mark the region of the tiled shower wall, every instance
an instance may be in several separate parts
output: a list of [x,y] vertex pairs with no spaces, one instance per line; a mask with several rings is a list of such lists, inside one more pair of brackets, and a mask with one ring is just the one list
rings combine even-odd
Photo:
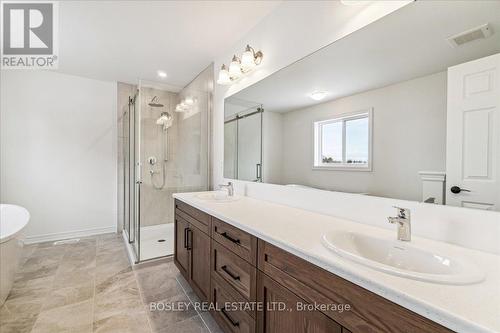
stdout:
[[[140,95],[141,121],[141,167],[142,180],[140,201],[140,222],[142,227],[168,223],[173,223],[173,210],[172,195],[181,184],[182,175],[180,171],[178,151],[178,138],[179,114],[174,110],[179,96],[175,93],[142,86]],[[164,132],[161,126],[156,123],[162,112],[168,112],[173,118],[173,125]],[[153,183],[160,187],[162,182],[163,164],[162,139],[167,146],[166,153],[167,160],[166,165],[165,186],[161,189],[154,188]],[[163,104],[163,107],[152,107],[148,105],[155,96],[159,97],[157,103]],[[149,157],[155,157],[158,162],[154,165],[150,165],[148,161]],[[151,177],[150,170],[156,173]]]
[[[178,192],[202,191],[209,189],[209,127],[212,104],[213,82],[213,66],[211,65],[202,72],[189,84],[178,93],[175,93],[144,86],[140,88],[140,100],[137,104],[137,113],[140,107],[141,117],[140,153],[142,182],[140,197],[140,221],[141,227],[172,223],[174,219],[173,201],[172,194]],[[118,220],[119,228],[123,226],[124,214],[124,146],[128,144],[128,134],[123,132],[124,125],[123,113],[128,110],[128,98],[135,93],[136,86],[122,83],[118,83],[118,90],[118,210]],[[161,190],[154,188],[153,181],[157,185],[161,185],[162,179],[162,140],[166,140],[167,148],[167,155],[165,185]],[[168,112],[173,118],[173,125],[164,133],[161,126],[156,124],[156,120],[160,117],[162,112]],[[186,111],[181,113],[175,112],[175,106],[182,99],[190,96],[196,103]],[[152,107],[148,105],[154,96],[158,96],[158,102],[164,107]],[[148,158],[155,156],[157,161],[156,165],[149,165]],[[150,170],[156,171],[151,178]]]

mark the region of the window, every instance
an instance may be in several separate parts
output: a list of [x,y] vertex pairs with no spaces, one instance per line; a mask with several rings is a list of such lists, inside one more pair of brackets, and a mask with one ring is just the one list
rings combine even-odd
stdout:
[[360,170],[371,171],[371,137],[372,109],[350,114],[340,115],[336,118],[314,122],[314,168],[323,169],[337,169]]

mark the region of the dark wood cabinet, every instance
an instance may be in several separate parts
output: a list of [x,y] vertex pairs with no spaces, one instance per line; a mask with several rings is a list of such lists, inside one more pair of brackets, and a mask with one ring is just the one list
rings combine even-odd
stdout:
[[175,251],[174,256],[174,260],[177,267],[183,276],[187,279],[189,279],[189,256],[190,254],[188,249],[187,236],[188,238],[189,223],[180,217],[176,217],[174,222],[175,234],[174,245]]
[[[175,249],[174,260],[176,265],[202,301],[211,300],[219,309],[211,312],[223,331],[229,333],[379,333],[401,333],[448,333],[452,331],[430,320],[288,252],[205,213],[176,199],[175,210]],[[339,311],[332,308],[297,307],[305,304],[314,305],[349,305],[350,309],[345,311]],[[233,303],[249,304],[256,304],[252,309],[230,309],[225,306]]]
[[259,311],[257,316],[259,332],[272,333],[342,333],[342,327],[337,323],[320,312],[304,310],[302,305],[308,303],[290,291],[277,283],[269,277],[259,271],[258,286],[259,299],[263,304],[262,311]]
[[211,242],[209,234],[211,229],[210,224],[210,216],[194,208],[176,200],[175,211],[175,235],[174,246],[175,250],[174,257],[174,263],[184,277],[190,284],[201,301],[209,301],[210,297],[210,264]]
[[190,252],[190,279],[193,288],[197,293],[201,300],[208,301],[210,292],[210,237],[195,227],[191,227],[188,236]]

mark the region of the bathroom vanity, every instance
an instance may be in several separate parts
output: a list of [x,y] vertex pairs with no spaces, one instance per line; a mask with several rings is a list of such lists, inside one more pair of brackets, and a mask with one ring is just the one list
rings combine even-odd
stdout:
[[[451,332],[451,330],[321,267],[302,255],[298,256],[285,248],[271,243],[262,238],[258,231],[248,232],[222,220],[224,212],[236,209],[245,210],[253,205],[244,201],[264,202],[243,197],[237,202],[219,203],[205,202],[192,194],[175,194],[175,264],[202,301],[212,302],[218,306],[212,313],[221,328],[226,332],[392,332]],[[248,210],[242,213],[249,215],[263,214],[262,207],[255,206],[256,211]],[[255,305],[229,309],[231,304],[247,304]],[[284,230],[282,241],[295,230]],[[217,217],[209,213],[214,208],[218,211]],[[314,304],[318,307],[299,311]],[[293,229],[295,225],[290,223],[289,228]],[[189,203],[195,203],[198,208]],[[342,311],[338,306],[344,306]]]

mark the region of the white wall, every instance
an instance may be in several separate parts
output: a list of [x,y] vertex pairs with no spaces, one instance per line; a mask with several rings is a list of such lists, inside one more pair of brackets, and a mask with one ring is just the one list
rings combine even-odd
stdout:
[[26,70],[1,70],[1,185],[0,194],[2,203],[18,204],[28,209],[31,219],[26,230],[28,241],[52,240],[116,230],[117,212],[117,160],[116,137],[117,83],[100,81],[46,71]]
[[[283,114],[282,180],[284,184],[298,184],[345,192],[367,193],[371,195],[418,201],[422,199],[422,184],[418,171],[445,171],[446,153],[446,71],[399,83],[297,110]],[[336,115],[364,110],[373,107],[373,156],[372,171],[340,171],[312,169],[313,143],[313,122],[331,118]]]

